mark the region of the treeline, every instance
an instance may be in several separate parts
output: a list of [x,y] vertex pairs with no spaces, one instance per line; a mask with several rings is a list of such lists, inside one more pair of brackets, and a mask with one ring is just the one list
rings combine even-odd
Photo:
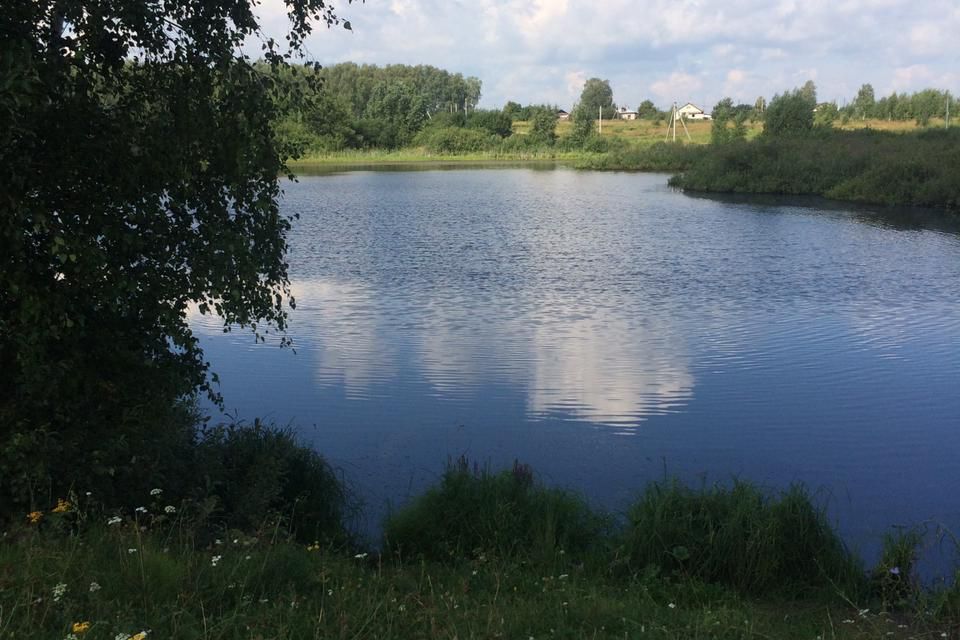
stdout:
[[[548,150],[582,150],[602,152],[617,144],[604,141],[595,135],[593,117],[579,117],[580,111],[574,113],[575,133],[561,142],[556,132],[559,108],[546,104],[525,105],[509,101],[503,110],[477,108],[482,86],[478,79],[428,66],[391,65],[383,67],[345,63],[317,71],[302,67],[290,67],[272,76],[278,88],[275,92],[283,115],[276,124],[277,134],[293,155],[334,152],[352,149],[395,149],[413,146],[425,148],[428,152],[457,154],[487,152],[512,154]],[[523,136],[512,136],[515,121],[529,122],[529,127]]]
[[944,117],[949,113],[956,114],[960,106],[960,100],[950,94],[950,92],[936,89],[927,89],[911,94],[895,92],[888,96],[876,100],[873,85],[863,84],[855,99],[842,108],[838,108],[834,102],[822,106],[832,112],[836,112],[841,118],[878,119],[902,121],[915,120],[920,126],[927,126],[933,117]]
[[[293,95],[298,99],[283,104],[284,117],[277,123],[277,131],[281,138],[303,150],[330,151],[345,149],[383,148],[390,149],[409,145],[413,139],[431,120],[449,114],[475,113],[482,86],[479,79],[425,65],[388,65],[383,67],[342,63],[317,71],[303,67],[289,67],[276,79],[282,96]],[[283,90],[284,86],[294,85],[305,90],[293,92]]]

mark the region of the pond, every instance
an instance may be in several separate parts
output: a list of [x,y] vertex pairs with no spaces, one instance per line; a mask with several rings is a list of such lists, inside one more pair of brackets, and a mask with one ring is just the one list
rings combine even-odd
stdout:
[[580,172],[558,168],[488,168],[478,169],[344,172],[305,177],[285,185],[282,211],[299,215],[291,234],[290,272],[297,304],[289,326],[296,352],[238,331],[223,335],[215,318],[192,318],[231,414],[291,425],[341,470],[367,506],[363,529],[373,535],[388,504],[399,504],[437,479],[448,458],[464,455],[499,470],[517,459],[530,464],[544,481],[580,490],[599,506],[621,510],[647,482],[672,474],[692,483],[747,479],[775,490],[798,480],[819,491],[847,540],[868,556],[892,525],[935,521],[960,530],[960,232],[940,214],[837,207],[821,201],[694,198],[670,189],[664,175]]

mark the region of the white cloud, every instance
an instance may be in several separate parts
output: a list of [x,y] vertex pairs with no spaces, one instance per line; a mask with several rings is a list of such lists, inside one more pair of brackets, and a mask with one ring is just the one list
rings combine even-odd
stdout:
[[692,100],[691,95],[702,88],[703,84],[700,78],[683,72],[673,72],[669,77],[658,80],[654,82],[650,85],[650,90],[662,101],[682,101]]
[[[430,64],[482,78],[484,85],[483,105],[498,106],[510,99],[526,103],[545,101],[568,105],[579,95],[579,74],[609,78],[616,94],[634,101],[652,97],[662,103],[689,91],[711,102],[736,89],[755,95],[770,96],[814,78],[823,99],[843,99],[864,82],[910,90],[922,88],[918,83],[954,79],[948,88],[960,94],[953,72],[960,60],[948,37],[960,31],[960,13],[955,0],[681,0],[608,0],[600,5],[586,0],[476,0],[456,3],[445,0],[394,0],[353,4],[335,1],[338,11],[352,22],[353,31],[319,29],[308,41],[311,56],[324,64],[348,60],[378,63]],[[266,0],[260,8],[267,34],[278,36],[287,13],[281,0]],[[742,82],[728,76],[731,66],[745,73]],[[928,68],[928,77],[907,70],[920,66]]]

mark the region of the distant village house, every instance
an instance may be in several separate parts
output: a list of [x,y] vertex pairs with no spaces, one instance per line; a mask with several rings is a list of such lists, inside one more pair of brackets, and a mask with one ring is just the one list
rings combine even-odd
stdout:
[[627,120],[636,120],[638,117],[638,112],[633,110],[629,110],[626,106],[621,106],[617,112],[616,116],[620,119]]
[[706,113],[694,104],[688,102],[683,106],[677,109],[677,117],[688,120],[711,120],[711,115]]
[[556,114],[558,119],[561,120],[569,120],[570,116],[570,115],[567,111],[560,109],[559,109]]

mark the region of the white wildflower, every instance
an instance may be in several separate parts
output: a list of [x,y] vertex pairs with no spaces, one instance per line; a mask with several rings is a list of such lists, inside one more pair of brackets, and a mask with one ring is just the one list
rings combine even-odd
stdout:
[[145,514],[149,513],[148,512],[148,511],[145,507],[141,506],[140,506],[135,509],[135,512]]
[[164,512],[167,514],[172,514],[176,513],[176,507],[172,505],[168,505],[164,507]]
[[68,585],[64,583],[59,583],[54,586],[52,593],[54,602],[59,602],[61,598],[65,595]]
[[559,580],[563,580],[567,578],[568,578],[568,574],[560,574],[558,577]]
[[162,494],[163,490],[159,488],[155,488],[150,491],[150,495],[153,496],[158,496]]
[[137,553],[137,549],[135,548],[128,548],[127,553],[129,554],[133,554]]
[[211,566],[216,567],[220,561],[222,557],[221,555],[216,555],[211,558]]
[[215,539],[214,544],[214,545],[219,546],[223,544],[222,540],[220,539]]
[[676,608],[676,604],[671,602],[671,603],[668,604],[668,606],[670,609],[674,609]]
[[107,520],[107,525],[110,526],[116,525],[122,523],[122,518],[119,516],[113,516]]
[[130,640],[131,636],[129,634],[121,632],[115,635],[114,640]]
[[365,551],[364,553],[360,553],[355,555],[354,558],[357,559],[363,559],[367,557],[368,555]]
[[100,590],[101,589],[101,585],[95,581],[92,581],[89,586],[89,591],[90,593],[94,593]]

